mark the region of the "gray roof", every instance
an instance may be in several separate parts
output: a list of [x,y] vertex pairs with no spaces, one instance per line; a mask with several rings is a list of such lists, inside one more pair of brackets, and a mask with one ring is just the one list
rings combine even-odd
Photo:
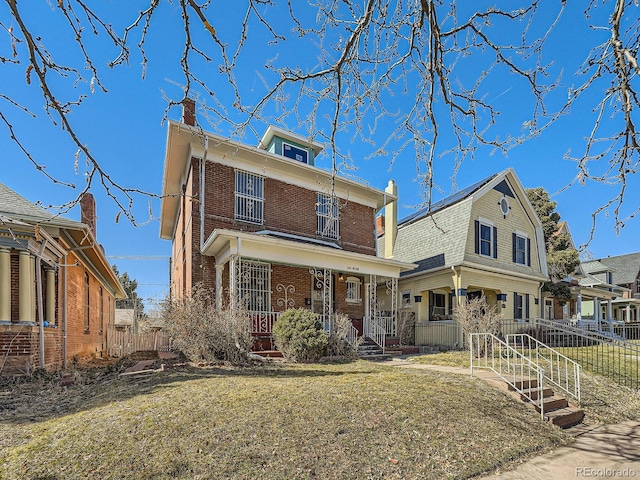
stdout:
[[398,226],[412,222],[446,208],[466,198],[496,177],[499,173],[496,173],[461,190],[447,197],[404,218],[398,222]]
[[81,229],[86,226],[79,222],[54,215],[37,206],[5,185],[0,182],[0,217],[14,219],[29,224],[38,224],[47,223],[53,226],[76,229]]
[[614,282],[619,285],[634,283],[640,271],[640,252],[634,253],[604,258],[597,260],[614,271]]

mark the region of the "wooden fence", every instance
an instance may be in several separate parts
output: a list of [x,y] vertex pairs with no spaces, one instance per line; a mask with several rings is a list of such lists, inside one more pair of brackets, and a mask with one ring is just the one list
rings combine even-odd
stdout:
[[107,350],[109,356],[120,358],[138,351],[155,351],[162,350],[166,351],[170,349],[170,341],[169,337],[160,331],[137,333],[133,333],[127,330],[117,330],[114,328],[109,328],[107,332]]

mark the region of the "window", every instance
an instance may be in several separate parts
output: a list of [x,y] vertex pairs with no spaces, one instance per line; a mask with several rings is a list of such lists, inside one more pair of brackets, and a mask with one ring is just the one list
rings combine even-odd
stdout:
[[282,145],[282,155],[305,164],[308,163],[308,152],[305,150],[283,142]]
[[102,335],[104,327],[104,300],[103,289],[104,288],[100,287],[99,292],[99,334]]
[[84,331],[88,333],[90,325],[89,320],[89,306],[90,308],[89,301],[90,297],[89,286],[89,275],[85,271],[84,276]]
[[497,228],[487,221],[483,220],[475,220],[475,253],[488,257],[497,258]]
[[411,291],[403,291],[401,294],[401,307],[399,308],[410,308],[411,306]]
[[529,294],[522,295],[514,292],[514,319],[518,319],[523,320],[529,318]]
[[242,260],[240,272],[239,293],[240,298],[244,303],[248,311],[255,312],[269,312],[271,308],[270,294],[271,296],[270,285],[270,264]]
[[437,293],[433,293],[433,311],[434,315],[446,315],[446,299],[445,294]]
[[241,221],[259,224],[263,224],[264,198],[264,178],[244,171],[236,170],[235,175],[235,219]]
[[347,287],[346,295],[346,303],[361,303],[361,282],[359,278],[353,277],[347,277],[346,282],[346,289]]
[[525,234],[519,233],[513,233],[512,236],[513,246],[512,244],[513,258],[513,262],[522,265],[531,266],[530,253],[530,240]]
[[339,236],[339,207],[338,198],[336,197],[320,193],[318,193],[316,206],[317,214],[317,235],[321,237],[338,240]]

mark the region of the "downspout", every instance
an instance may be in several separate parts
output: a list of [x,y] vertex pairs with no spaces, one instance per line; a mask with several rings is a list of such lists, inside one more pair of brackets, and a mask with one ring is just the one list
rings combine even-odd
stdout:
[[204,213],[205,209],[205,177],[207,156],[208,146],[208,136],[205,136],[204,145],[205,150],[203,158],[200,164],[200,187],[199,191],[200,197],[200,249],[204,244],[204,239],[205,235],[204,231],[205,223]]
[[62,364],[62,368],[65,369],[67,368],[67,256],[65,253],[64,257],[64,261],[62,273],[62,291],[62,300],[63,304],[62,309],[62,334],[63,342],[62,347],[63,353]]

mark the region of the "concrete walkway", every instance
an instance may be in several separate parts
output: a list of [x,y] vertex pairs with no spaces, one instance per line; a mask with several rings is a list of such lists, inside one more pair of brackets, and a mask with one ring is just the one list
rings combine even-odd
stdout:
[[[601,425],[590,428],[573,427],[569,432],[576,436],[576,441],[572,444],[532,458],[510,470],[500,471],[480,478],[484,480],[496,479],[523,480],[543,479],[548,480],[562,480],[574,478],[640,478],[640,421],[628,421],[619,424]],[[412,363],[410,356],[394,357],[387,364],[398,367],[432,370],[458,374],[470,375],[469,368],[452,367]],[[481,378],[506,391],[506,384],[489,371],[474,371],[474,376]]]

